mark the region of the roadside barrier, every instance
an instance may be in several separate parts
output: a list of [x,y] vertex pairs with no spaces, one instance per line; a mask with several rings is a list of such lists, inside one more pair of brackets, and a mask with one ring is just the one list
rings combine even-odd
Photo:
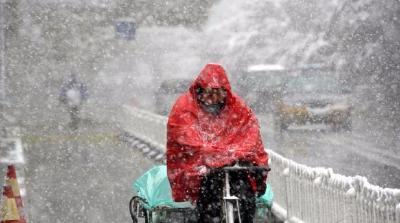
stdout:
[[379,223],[400,223],[400,189],[383,188],[370,184],[365,177],[357,176],[353,177],[349,177],[333,173],[332,169],[319,167],[320,168],[313,168],[302,165],[281,156],[273,151],[269,151],[272,169],[269,178],[275,194],[275,204],[280,207],[274,209],[276,214],[291,222],[313,222],[318,223],[322,222],[331,223],[341,222],[350,223],[356,222]]
[[[370,223],[400,223],[400,189],[383,188],[369,183],[366,178],[361,176],[349,177],[334,173],[332,169],[320,167],[314,168],[299,164],[282,156],[271,150],[268,150],[271,161],[270,165],[272,170],[269,174],[268,179],[272,186],[275,195],[272,209],[273,213],[287,222],[334,223],[340,222],[349,223],[361,222]],[[142,152],[160,161],[164,159],[166,140],[166,117],[143,110],[125,105],[119,124],[126,132],[124,139],[134,147],[140,148]]]
[[135,149],[139,149],[140,151],[141,152],[149,158],[152,159],[157,162],[164,163],[165,163],[165,156],[164,151],[162,151],[152,146],[141,139],[140,139],[136,137],[132,134],[128,132],[125,132],[124,134],[120,136],[120,140],[124,141],[125,142],[130,146]]

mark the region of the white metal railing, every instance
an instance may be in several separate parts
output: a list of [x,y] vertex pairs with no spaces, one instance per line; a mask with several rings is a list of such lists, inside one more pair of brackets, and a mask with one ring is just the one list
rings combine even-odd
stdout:
[[[400,189],[396,189],[382,188],[368,183],[366,178],[361,176],[349,177],[333,173],[332,169],[320,167],[314,168],[299,164],[280,155],[271,150],[267,150],[270,156],[272,169],[268,179],[272,186],[275,195],[274,199],[273,212],[277,215],[285,219],[289,222],[295,222],[336,223],[340,222],[349,223],[357,222],[374,223],[400,223]],[[124,106],[124,113],[120,118],[120,124],[126,131],[149,144],[161,153],[165,153],[166,137],[166,118],[147,111],[132,107]]]

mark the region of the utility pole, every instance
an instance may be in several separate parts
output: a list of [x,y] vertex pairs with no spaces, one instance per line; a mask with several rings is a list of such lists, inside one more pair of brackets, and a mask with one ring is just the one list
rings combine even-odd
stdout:
[[[0,126],[4,127],[6,123],[5,115],[7,103],[6,105],[6,73],[5,75],[6,67],[6,51],[5,53],[6,47],[5,43],[6,39],[6,30],[5,5],[5,1],[7,0],[0,0]],[[0,139],[4,136],[5,132],[5,129],[1,128],[0,129]]]
[[0,125],[4,127],[8,125],[16,119],[10,114],[10,109],[9,90],[8,91],[9,83],[9,78],[8,59],[9,40],[13,38],[17,35],[18,22],[17,18],[18,6],[20,0],[0,0]]
[[6,73],[5,75],[6,67],[6,29],[5,31],[6,27],[5,8],[6,0],[0,0],[0,106],[1,110],[0,112],[3,113],[6,100]]

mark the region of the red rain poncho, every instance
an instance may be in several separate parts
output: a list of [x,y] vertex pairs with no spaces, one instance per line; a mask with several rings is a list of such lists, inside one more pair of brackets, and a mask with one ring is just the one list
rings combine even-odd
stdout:
[[[239,97],[232,93],[231,87],[227,78],[225,71],[222,66],[215,64],[207,64],[186,93],[179,97],[172,109],[169,118],[167,126],[167,161],[168,177],[171,185],[173,198],[176,202],[185,201],[190,201],[195,202],[198,197],[201,175],[204,174],[204,167],[211,169],[234,164],[237,160],[247,161],[259,166],[266,166],[268,161],[268,155],[264,149],[260,134],[259,126],[255,116],[247,105]],[[217,115],[210,114],[202,110],[197,102],[195,89],[200,86],[203,88],[225,88],[227,92],[226,104],[222,111]]]

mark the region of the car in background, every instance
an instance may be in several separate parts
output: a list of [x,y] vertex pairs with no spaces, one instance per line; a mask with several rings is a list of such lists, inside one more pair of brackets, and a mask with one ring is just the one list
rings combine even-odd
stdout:
[[164,81],[163,81],[160,85],[155,94],[156,108],[155,108],[157,113],[161,115],[167,116],[172,108],[173,105],[177,99],[180,95],[188,90],[193,80],[189,79],[169,79]]
[[286,77],[287,79],[288,70],[284,67],[278,64],[260,64],[248,66],[246,72],[239,77],[237,81],[237,85],[239,94],[243,97],[245,101],[254,111],[259,112],[269,111],[273,109],[276,101],[281,96],[283,83],[285,83]]
[[351,130],[352,126],[351,113],[352,108],[350,98],[351,92],[349,88],[343,83],[330,70],[310,69],[306,69],[295,76],[290,78],[285,84],[282,96],[278,103],[275,118],[276,122],[275,125],[281,130],[286,130],[290,124],[294,124],[301,125],[309,123],[322,123],[330,125],[337,130],[342,129]]

